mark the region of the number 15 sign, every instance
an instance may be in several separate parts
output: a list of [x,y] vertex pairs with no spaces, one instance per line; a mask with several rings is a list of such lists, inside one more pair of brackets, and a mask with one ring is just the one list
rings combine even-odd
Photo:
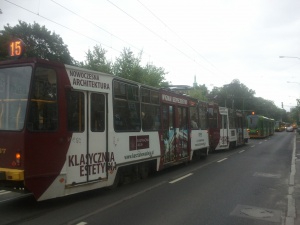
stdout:
[[20,39],[15,39],[11,41],[10,40],[9,47],[9,56],[13,58],[20,58],[23,54],[25,51],[25,46],[24,42]]

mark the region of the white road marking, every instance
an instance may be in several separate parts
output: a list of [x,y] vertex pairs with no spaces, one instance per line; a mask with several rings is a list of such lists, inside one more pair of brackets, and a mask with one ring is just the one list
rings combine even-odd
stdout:
[[12,192],[10,191],[0,190],[0,195],[2,195],[7,194]]
[[258,177],[274,178],[279,178],[282,176],[279,174],[275,174],[267,173],[259,172],[255,172],[253,175],[253,176]]
[[229,158],[224,158],[218,161],[217,162],[219,163],[228,159]]
[[181,177],[169,182],[171,184],[172,184],[186,178],[192,175],[194,173],[190,173],[186,175]]
[[241,153],[245,152],[245,150],[241,150],[241,151],[238,152]]

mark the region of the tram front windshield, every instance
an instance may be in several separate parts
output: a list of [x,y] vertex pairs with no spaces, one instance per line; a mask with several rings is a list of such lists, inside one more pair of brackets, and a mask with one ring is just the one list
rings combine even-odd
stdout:
[[258,118],[256,117],[250,117],[249,120],[249,125],[248,125],[250,129],[256,129],[257,128]]
[[30,82],[32,71],[32,67],[28,66],[22,67],[0,68],[0,130],[9,130],[13,131],[22,130],[24,126],[26,109],[28,101]]

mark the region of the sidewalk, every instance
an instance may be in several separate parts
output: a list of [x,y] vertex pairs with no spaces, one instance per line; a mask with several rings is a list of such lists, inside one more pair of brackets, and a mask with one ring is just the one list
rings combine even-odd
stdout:
[[[290,181],[290,185],[290,190],[292,186],[293,188],[293,192],[294,206],[295,213],[294,217],[294,223],[295,225],[299,225],[300,223],[300,133],[299,135],[296,131],[295,136],[296,134],[295,153],[294,157],[295,167],[294,184],[293,186]],[[292,167],[291,176],[293,172],[293,166],[292,164]],[[292,162],[293,163],[293,159]]]

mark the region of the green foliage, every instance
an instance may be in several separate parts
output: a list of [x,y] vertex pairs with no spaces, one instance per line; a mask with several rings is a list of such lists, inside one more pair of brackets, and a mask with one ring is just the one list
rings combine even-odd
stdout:
[[224,85],[222,88],[216,88],[216,87],[212,90],[211,95],[216,96],[217,96],[217,100],[220,106],[232,107],[232,105],[236,107],[234,108],[246,109],[245,107],[245,103],[254,98],[255,91],[254,91],[245,86],[247,85],[241,84],[239,80],[235,79],[229,84]]
[[141,66],[140,65],[141,59],[141,55],[142,53],[139,54],[139,57],[135,57],[133,53],[129,48],[125,48],[121,54],[120,57],[116,58],[115,62],[113,66],[113,74],[120,77],[131,80],[139,82],[142,80],[142,75],[141,75],[143,70]]
[[144,68],[143,74],[143,78],[142,83],[145,84],[155,87],[165,87],[165,77],[164,77],[166,73],[162,67],[156,67],[155,65],[151,64],[147,64]]
[[7,33],[2,32],[4,31],[0,31],[0,60],[3,60],[8,59],[8,54],[9,56],[8,49],[10,39],[10,35]]
[[299,124],[300,122],[300,106],[295,106],[297,107],[291,108],[291,109],[288,120],[283,120],[291,123]]
[[24,57],[34,57],[60,62],[67,64],[74,64],[74,60],[70,55],[67,45],[64,44],[62,38],[54,32],[52,33],[45,28],[45,26],[41,26],[35,22],[32,25],[25,22],[20,21],[16,26],[12,27],[8,24],[4,26],[4,30],[0,30],[0,59],[6,59],[8,54],[8,43],[11,38],[18,38],[22,39],[26,47],[26,51]]
[[204,83],[203,85],[199,85],[188,91],[188,95],[195,98],[200,100],[207,101],[207,96],[209,91],[208,90]]
[[138,57],[135,57],[133,53],[129,48],[125,48],[121,54],[121,56],[117,58],[113,66],[113,74],[120,77],[138,82],[144,84],[149,85],[155,87],[159,87],[164,86],[166,85],[164,77],[166,73],[163,68],[154,66],[153,64],[148,64],[144,67],[143,67],[139,64],[141,64],[142,52],[139,53]]
[[277,120],[286,119],[287,117],[286,111],[276,106],[273,101],[267,100],[260,97],[255,97],[255,90],[249,89],[246,85],[242,84],[239,80],[235,79],[229,84],[227,84],[222,87],[214,87],[214,88],[209,95],[211,100],[215,101],[221,106],[225,106],[230,108],[234,108],[242,110],[247,114],[249,114],[253,111],[258,115],[262,115]]
[[112,72],[112,64],[111,62],[107,60],[105,55],[107,51],[100,46],[96,45],[93,51],[89,50],[88,49],[88,53],[86,55],[86,60],[81,66],[87,69],[98,71],[111,74]]

